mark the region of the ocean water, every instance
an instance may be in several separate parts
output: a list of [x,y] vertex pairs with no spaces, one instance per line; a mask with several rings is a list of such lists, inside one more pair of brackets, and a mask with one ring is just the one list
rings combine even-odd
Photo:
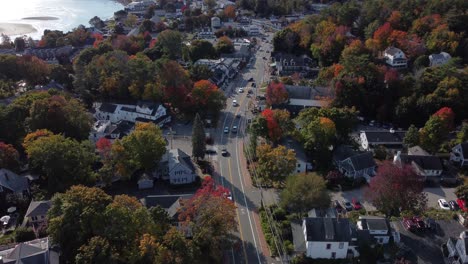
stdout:
[[[114,12],[123,9],[123,5],[111,0],[0,0],[0,23],[5,22],[31,24],[38,31],[27,35],[36,39],[41,37],[45,29],[61,30],[66,32],[75,28],[81,24],[86,26],[90,26],[88,22],[92,17],[97,16],[104,20],[112,17]],[[56,17],[56,20],[23,20],[27,17]]]

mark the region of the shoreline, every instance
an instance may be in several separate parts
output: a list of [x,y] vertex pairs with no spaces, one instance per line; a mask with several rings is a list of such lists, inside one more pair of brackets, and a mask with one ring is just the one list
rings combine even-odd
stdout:
[[59,18],[58,17],[48,16],[40,16],[36,17],[25,17],[20,20],[37,20],[44,21],[55,20],[59,20]]
[[4,34],[8,36],[24,35],[37,32],[37,29],[32,26],[31,24],[19,23],[0,23],[0,34]]

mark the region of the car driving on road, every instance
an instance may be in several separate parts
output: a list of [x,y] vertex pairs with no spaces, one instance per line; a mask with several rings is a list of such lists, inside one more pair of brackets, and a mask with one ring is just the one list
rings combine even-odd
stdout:
[[229,127],[225,127],[224,129],[224,133],[227,133],[225,134],[229,133]]
[[233,126],[231,131],[234,133],[237,133],[237,126]]
[[229,155],[228,154],[227,149],[223,148],[221,151],[221,155],[225,157]]

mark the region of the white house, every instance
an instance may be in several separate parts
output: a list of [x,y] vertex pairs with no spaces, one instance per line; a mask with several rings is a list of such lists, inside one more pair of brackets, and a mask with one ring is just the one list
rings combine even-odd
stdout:
[[403,147],[403,140],[407,131],[396,131],[392,129],[388,131],[360,131],[360,140],[362,149],[366,150],[370,150],[377,146],[383,146],[387,148],[399,149]]
[[359,219],[357,223],[357,229],[366,232],[373,238],[376,243],[383,244],[387,244],[390,242],[390,238],[393,237],[395,242],[399,242],[399,233],[392,229],[388,220],[382,217],[370,216],[359,216]]
[[161,160],[158,168],[155,172],[155,176],[160,178],[164,180],[169,180],[170,184],[178,185],[183,184],[188,184],[192,183],[196,180],[197,174],[196,169],[190,157],[180,149],[172,149],[167,151]]
[[468,142],[466,142],[457,145],[453,147],[450,156],[450,161],[458,163],[461,166],[468,166]]
[[352,233],[350,224],[348,219],[344,218],[326,218],[318,217],[316,218],[307,218],[303,219],[302,229],[305,240],[306,252],[307,257],[315,259],[344,259],[348,257],[348,249],[350,249],[350,244],[352,240]]
[[156,2],[152,0],[144,0],[140,1],[137,1],[129,3],[124,9],[130,12],[144,12],[152,5],[156,5]]
[[98,120],[109,120],[113,123],[116,123],[122,120],[133,122],[152,122],[161,126],[171,121],[171,116],[167,112],[166,108],[160,104],[140,101],[137,105],[114,104],[110,103],[94,103],[95,112],[94,117]]
[[449,259],[453,261],[449,263],[466,264],[468,263],[468,239],[466,231],[463,231],[457,239],[451,238],[450,237],[447,243],[448,255]]
[[440,177],[443,171],[443,166],[441,162],[439,157],[433,156],[428,154],[428,153],[420,155],[412,155],[410,151],[408,154],[401,154],[401,151],[398,151],[394,158],[394,163],[401,166],[406,165],[410,165],[417,174],[421,176],[425,177],[425,179],[433,179],[437,177]]
[[289,139],[283,144],[289,149],[293,150],[295,152],[296,156],[296,173],[305,173],[313,170],[313,168],[312,164],[308,161],[307,156],[301,144],[295,140]]
[[211,20],[211,27],[213,28],[217,28],[221,27],[221,19],[218,17],[212,17]]
[[407,60],[406,56],[403,52],[403,51],[397,48],[393,47],[388,47],[384,52],[383,56],[384,56],[386,63],[390,66],[394,68],[407,68]]
[[100,138],[104,137],[112,141],[113,140],[121,138],[129,134],[134,128],[135,123],[131,122],[122,120],[116,123],[113,123],[109,120],[97,120],[91,129],[89,137],[89,140],[93,142],[97,142]]
[[377,165],[374,160],[372,152],[366,152],[358,153],[353,150],[348,146],[339,146],[333,153],[333,161],[338,170],[344,175],[353,179],[360,178],[365,178],[368,182],[375,174]]
[[260,27],[255,25],[249,25],[251,26],[246,26],[242,28],[246,31],[249,36],[255,36],[260,35],[261,31],[260,33]]
[[438,54],[433,54],[429,55],[429,61],[430,61],[429,65],[430,67],[442,65],[446,64],[452,58],[451,55],[445,52],[442,52]]

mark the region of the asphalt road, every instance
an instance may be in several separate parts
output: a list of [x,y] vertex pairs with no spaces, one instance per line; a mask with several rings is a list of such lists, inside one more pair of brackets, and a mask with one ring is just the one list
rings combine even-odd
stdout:
[[[228,98],[226,109],[223,111],[215,133],[215,147],[219,154],[224,147],[230,154],[226,157],[219,155],[212,157],[217,165],[214,169],[219,169],[219,173],[218,183],[230,189],[232,194],[233,200],[237,207],[236,213],[239,226],[237,235],[241,241],[241,247],[233,248],[227,260],[230,263],[270,263],[274,262],[269,256],[265,256],[261,248],[265,246],[258,236],[262,232],[258,221],[255,222],[254,213],[260,202],[260,195],[257,189],[250,184],[250,180],[246,174],[245,162],[241,162],[243,154],[242,145],[244,141],[245,131],[247,123],[247,119],[251,119],[252,115],[248,109],[249,101],[255,97],[249,98],[247,96],[249,89],[254,89],[254,95],[256,94],[255,88],[251,88],[248,79],[253,77],[259,87],[264,80],[266,71],[265,68],[267,61],[262,58],[268,54],[264,53],[267,44],[261,42],[263,52],[259,52],[250,67],[242,71],[225,91]],[[239,106],[233,106],[231,102],[235,99],[238,102]],[[238,88],[244,88],[244,93],[238,93]],[[237,132],[232,131],[232,126],[237,126]],[[224,133],[225,126],[229,129],[229,133]],[[235,116],[240,113],[240,118]]]

